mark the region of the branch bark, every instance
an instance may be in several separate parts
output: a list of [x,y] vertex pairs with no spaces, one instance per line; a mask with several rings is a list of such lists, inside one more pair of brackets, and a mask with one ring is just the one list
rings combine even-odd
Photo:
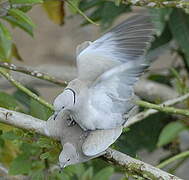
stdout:
[[150,165],[139,160],[133,158],[127,155],[115,150],[108,148],[110,149],[107,149],[106,153],[103,157],[107,159],[106,160],[110,161],[116,165],[118,165],[122,167],[128,172],[134,175],[137,175],[146,179],[153,180],[181,180],[181,178],[177,177],[166,172],[156,168]]
[[34,77],[40,79],[45,80],[58,85],[62,86],[66,86],[67,84],[67,82],[62,80],[58,80],[58,79],[52,76],[50,76],[47,74],[40,72],[36,70],[32,70],[26,67],[16,66],[15,64],[4,62],[0,62],[0,67],[1,67],[14,71],[23,73]]
[[[125,123],[125,127],[131,126],[131,125],[140,121],[156,113],[158,113],[158,110],[153,109],[149,109],[149,110],[141,112],[128,119],[129,120]],[[174,105],[178,103],[182,102],[187,99],[189,98],[189,93],[188,93],[184,95],[173,99],[168,100],[160,104],[162,106],[169,106]]]
[[180,109],[172,107],[168,107],[164,105],[166,104],[159,104],[161,105],[154,104],[140,100],[136,100],[135,103],[140,106],[143,107],[148,108],[155,109],[162,112],[173,114],[178,114],[186,116],[189,116],[189,111],[185,109]]
[[125,0],[121,1],[125,4],[129,4],[130,5],[144,7],[159,8],[169,8],[167,7],[174,8],[189,8],[189,2],[184,1],[180,0],[182,1],[166,1],[150,0]]
[[[123,168],[130,173],[134,175],[141,175],[139,176],[146,178],[144,179],[149,179],[160,180],[158,179],[167,180],[179,180],[182,178],[177,177],[159,169],[152,166],[141,161],[137,160],[118,151],[109,148],[103,156],[104,159],[109,162],[110,161]],[[53,137],[48,133],[50,132],[46,132],[47,124],[47,122],[22,113],[17,112],[9,110],[2,108],[0,108],[0,122],[7,124],[12,125],[16,127],[28,130],[32,130],[40,134],[50,137]]]

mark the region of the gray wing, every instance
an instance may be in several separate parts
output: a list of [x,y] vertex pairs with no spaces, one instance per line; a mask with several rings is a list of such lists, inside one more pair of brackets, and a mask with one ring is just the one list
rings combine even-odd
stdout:
[[153,36],[153,25],[151,21],[149,16],[139,15],[135,15],[114,28],[108,32],[100,38],[93,42],[79,53],[78,52],[77,58],[78,78],[91,81],[95,80],[99,76],[106,71],[116,66],[126,62],[136,60],[145,54],[147,48],[148,48]]
[[[120,113],[122,114],[127,112],[131,110],[134,106],[133,102],[132,101],[134,97],[134,85],[138,80],[139,78],[148,66],[147,62],[146,65],[143,60],[139,60],[141,61],[134,61],[126,63],[125,63],[110,70],[101,75],[94,83],[91,87],[90,90],[90,95],[91,93],[90,99],[95,109],[103,110],[110,109],[112,113]],[[101,105],[100,101],[103,99],[107,101],[107,106],[105,107],[99,105]]]
[[82,146],[83,153],[87,156],[94,156],[105,151],[110,145],[114,143],[121,134],[122,132],[122,127],[121,126],[113,129],[99,130],[91,131],[89,135],[87,137]]

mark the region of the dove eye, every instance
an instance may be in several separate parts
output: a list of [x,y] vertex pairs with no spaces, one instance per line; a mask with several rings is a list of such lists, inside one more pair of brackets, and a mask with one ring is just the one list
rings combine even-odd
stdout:
[[69,162],[70,160],[71,159],[66,160]]
[[64,107],[66,106],[62,106],[62,109],[66,108]]

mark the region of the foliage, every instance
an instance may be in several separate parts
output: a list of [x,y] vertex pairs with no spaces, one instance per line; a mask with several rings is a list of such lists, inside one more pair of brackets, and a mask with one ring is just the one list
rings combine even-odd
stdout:
[[[57,162],[57,158],[61,148],[59,143],[55,141],[39,135],[33,132],[29,132],[6,125],[0,123],[0,163],[9,168],[9,173],[12,175],[22,174],[30,176],[34,180],[39,180],[44,179],[48,175],[49,179],[63,179],[68,180],[72,179],[85,180],[95,180],[100,179],[107,180],[115,172],[120,172],[121,170],[115,167],[109,166],[98,159],[86,163],[68,167],[60,173],[58,169],[46,173],[48,168],[54,166]],[[122,4],[120,0],[111,1],[105,0],[68,0],[64,1],[54,0],[6,0],[0,2],[0,62],[11,62],[13,58],[23,61],[9,28],[19,28],[32,37],[35,36],[34,31],[36,27],[35,22],[28,16],[27,12],[31,10],[34,5],[38,5],[42,6],[50,20],[56,24],[63,25],[65,21],[66,13],[66,3],[72,15],[81,14],[84,18],[80,25],[88,25],[92,22],[96,22],[100,24],[102,30],[108,29],[120,15],[126,15],[134,10],[129,4]],[[146,10],[151,14],[156,30],[156,35],[151,47],[146,57],[152,60],[167,50],[173,52],[180,57],[185,66],[187,77],[180,76],[182,70],[179,66],[175,66],[174,69],[168,70],[168,74],[163,74],[153,73],[148,78],[154,81],[166,84],[174,88],[181,94],[188,92],[186,82],[186,78],[188,81],[189,65],[189,16],[186,10],[174,8],[157,9],[151,8]],[[165,147],[179,140],[179,134],[184,130],[188,130],[188,119],[179,119],[160,113],[149,117],[142,121],[131,126],[129,130],[125,131],[119,139],[113,146],[121,151],[131,155],[136,156],[139,151],[144,149],[151,152],[161,147]],[[38,118],[45,120],[53,113],[48,109],[22,92],[18,90],[11,93],[0,92],[0,106],[12,110],[20,111]],[[36,90],[30,87],[31,90],[38,93]],[[186,107],[188,108],[189,103],[186,101]],[[8,22],[11,26],[7,26]]]

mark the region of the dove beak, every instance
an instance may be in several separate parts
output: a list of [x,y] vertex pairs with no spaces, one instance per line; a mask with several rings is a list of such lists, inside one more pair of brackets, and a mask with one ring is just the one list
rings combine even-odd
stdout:
[[61,173],[66,166],[66,163],[63,164],[63,163],[60,164],[59,162],[59,166],[60,170],[59,170]]

